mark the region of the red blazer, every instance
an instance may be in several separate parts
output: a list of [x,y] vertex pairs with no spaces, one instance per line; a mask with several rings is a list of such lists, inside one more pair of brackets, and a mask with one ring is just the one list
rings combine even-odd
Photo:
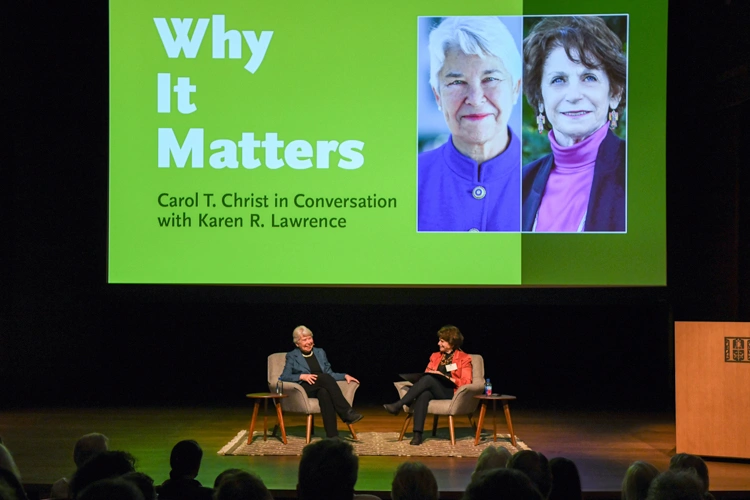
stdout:
[[[471,359],[471,356],[462,351],[456,351],[453,358],[453,362],[457,365],[457,369],[450,374],[455,379],[456,383],[455,393],[459,387],[472,383],[472,375],[473,371]],[[443,355],[439,352],[431,354],[429,363],[425,371],[437,370],[442,356]]]

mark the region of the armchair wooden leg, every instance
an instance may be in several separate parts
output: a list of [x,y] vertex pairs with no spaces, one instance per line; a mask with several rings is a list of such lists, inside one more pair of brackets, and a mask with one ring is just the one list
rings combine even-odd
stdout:
[[452,446],[455,446],[455,436],[454,419],[453,415],[449,415],[448,417],[449,421],[449,427],[451,443]]
[[413,416],[413,414],[409,413],[407,413],[406,417],[403,424],[398,440],[402,441],[407,428],[409,423]]
[[359,440],[358,439],[357,435],[352,424],[347,424],[353,439],[355,440]]
[[306,436],[306,444],[309,444],[311,440],[311,434],[313,427],[313,417],[312,413],[307,415]]
[[436,435],[437,430],[438,426],[439,417],[438,415],[434,415],[432,432],[432,436],[435,437]]

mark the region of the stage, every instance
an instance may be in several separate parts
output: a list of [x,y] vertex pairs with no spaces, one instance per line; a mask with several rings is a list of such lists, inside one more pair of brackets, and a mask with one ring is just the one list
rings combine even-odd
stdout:
[[[52,482],[73,472],[72,449],[79,436],[91,432],[101,432],[109,436],[111,449],[126,450],[137,458],[137,471],[146,473],[159,483],[168,478],[170,449],[179,440],[196,439],[205,451],[198,480],[209,487],[221,471],[230,468],[242,468],[257,473],[277,498],[294,497],[299,457],[274,457],[220,456],[215,453],[250,422],[251,404],[246,407],[212,408],[95,408],[12,410],[0,410],[0,435],[13,454],[32,495],[37,491],[43,494]],[[634,460],[645,460],[664,471],[675,450],[675,422],[673,413],[581,412],[530,409],[517,405],[511,409],[515,434],[531,448],[545,454],[548,458],[563,456],[572,459],[578,466],[586,498],[619,498],[620,484],[627,468]],[[708,460],[712,493],[718,498],[750,498],[750,463]],[[451,499],[460,498],[476,462],[474,458],[420,458],[435,473],[442,498]],[[395,468],[410,457],[361,457],[357,491],[375,494],[385,499],[389,498],[390,484]],[[358,407],[366,417],[354,427],[359,431],[399,431],[403,417],[390,416],[381,407]],[[285,415],[288,433],[304,435],[304,415]],[[456,427],[469,427],[468,419],[456,418]],[[507,432],[502,414],[498,416],[498,430]],[[316,419],[316,435],[322,435],[321,421]],[[346,436],[345,426],[340,424],[341,436]],[[447,418],[442,418],[440,427],[447,426]]]

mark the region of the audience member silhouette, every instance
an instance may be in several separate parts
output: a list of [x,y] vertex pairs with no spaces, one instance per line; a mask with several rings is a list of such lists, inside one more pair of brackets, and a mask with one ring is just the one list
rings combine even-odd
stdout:
[[238,468],[231,468],[223,471],[217,476],[214,482],[213,487],[214,491],[218,489],[220,485],[222,480],[228,476],[239,472],[243,472],[243,470]]
[[505,468],[512,455],[506,448],[501,447],[497,447],[490,445],[482,451],[478,458],[477,463],[471,477],[472,480],[482,471],[498,468]]
[[705,500],[703,484],[695,471],[677,471],[669,470],[658,475],[652,482],[648,490],[647,500]]
[[224,475],[215,493],[214,500],[273,500],[273,497],[261,479],[255,475],[245,471],[238,471]]
[[564,457],[557,457],[549,460],[549,466],[552,477],[552,486],[548,498],[550,500],[582,500],[582,490],[580,476],[577,468],[574,462]]
[[506,468],[500,468],[483,471],[477,474],[467,487],[461,500],[543,500],[543,497],[529,477],[519,470]]
[[670,459],[669,470],[675,471],[686,470],[694,470],[696,474],[703,484],[704,492],[709,492],[709,474],[707,465],[701,458],[695,455],[684,453],[677,453]]
[[137,487],[143,496],[144,500],[156,500],[157,496],[153,479],[144,473],[138,472],[132,472],[122,476],[123,479],[132,483]]
[[213,489],[202,486],[200,482],[195,479],[199,472],[203,453],[201,448],[195,440],[184,440],[179,442],[173,447],[170,457],[170,478],[156,488],[160,500],[211,500],[213,495]]
[[4,445],[0,443],[0,498],[12,500],[26,500],[27,497],[22,485],[20,472],[10,452]]
[[134,483],[121,477],[98,480],[82,490],[77,498],[80,500],[144,500],[142,493]]
[[[73,460],[77,469],[79,468],[95,454],[108,450],[109,440],[105,435],[98,433],[91,433],[83,436],[76,442],[73,452]],[[66,499],[70,497],[69,481],[65,476],[55,482],[52,487],[50,495],[51,499]]]
[[438,486],[434,475],[430,469],[425,465],[419,462],[406,462],[399,465],[395,473],[391,488],[391,500],[438,500]]
[[135,471],[135,458],[127,452],[121,451],[105,451],[97,454],[81,465],[72,478],[70,485],[71,498],[77,499],[83,490],[88,486],[99,480],[115,478]]
[[528,450],[522,450],[513,455],[508,462],[507,467],[513,469],[519,470],[528,476],[544,498],[548,497],[552,484],[552,476],[547,458],[539,452]]
[[308,444],[303,450],[299,465],[298,474],[297,495],[299,500],[352,500],[358,473],[358,458],[354,453],[352,446],[348,443],[339,439],[325,439]]
[[652,464],[642,461],[637,461],[629,466],[623,479],[621,496],[622,500],[645,500],[648,494],[649,487],[654,478],[660,473]]

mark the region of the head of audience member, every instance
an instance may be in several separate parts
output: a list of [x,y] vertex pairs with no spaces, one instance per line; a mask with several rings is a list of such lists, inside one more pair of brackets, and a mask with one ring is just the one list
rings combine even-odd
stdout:
[[127,452],[121,451],[107,451],[96,454],[87,461],[77,470],[72,479],[70,487],[70,492],[71,498],[77,499],[84,489],[95,482],[104,479],[116,478],[135,471],[135,458]]
[[108,450],[109,440],[107,436],[99,433],[91,433],[83,436],[76,442],[73,454],[73,458],[77,468],[79,468],[89,459],[96,454]]
[[392,500],[438,500],[438,486],[434,475],[430,469],[425,465],[419,462],[405,462],[397,467],[391,487],[391,496]]
[[637,461],[629,466],[624,477],[622,485],[622,492],[621,496],[622,500],[644,500],[647,496],[649,487],[654,478],[660,473],[652,464],[642,461]]
[[244,471],[238,471],[224,475],[214,495],[214,500],[273,500],[272,496],[262,480],[257,476],[251,473]]
[[529,478],[522,471],[506,468],[499,468],[479,472],[472,480],[465,490],[462,500],[543,500],[543,496]]
[[138,472],[131,472],[122,476],[123,479],[132,483],[138,488],[145,500],[156,500],[157,496],[154,484],[154,480],[149,476],[144,473]]
[[81,491],[77,498],[79,500],[144,500],[142,493],[134,483],[121,477],[99,480],[89,485]]
[[695,455],[684,453],[675,454],[670,460],[669,470],[677,471],[684,470],[694,470],[696,474],[703,484],[705,492],[709,491],[709,477],[708,468],[705,462],[699,457]]
[[354,493],[354,487],[357,480],[359,463],[351,445],[338,439],[325,439],[307,445],[303,450],[299,465],[297,491],[299,500],[351,500]]
[[12,455],[5,445],[0,444],[0,468],[10,472],[20,481],[21,477],[20,472],[14,460]]
[[481,452],[474,470],[472,474],[472,479],[482,471],[498,468],[505,468],[512,455],[510,453],[506,448],[501,447],[497,447],[490,445]]
[[244,470],[236,468],[231,468],[223,471],[217,476],[214,482],[213,487],[214,491],[218,489],[222,481],[227,477],[231,475],[240,472]]
[[548,497],[549,500],[582,500],[582,490],[580,476],[577,468],[574,462],[564,457],[556,457],[549,460],[549,467],[552,474],[552,487]]
[[179,442],[173,447],[170,457],[170,465],[171,469],[170,474],[170,479],[189,478],[196,478],[199,472],[203,453],[201,448],[197,442],[193,440],[184,440]]
[[20,472],[10,452],[4,444],[0,443],[0,498],[4,499],[19,500],[26,500],[26,495],[22,485]]
[[5,500],[26,500],[27,496],[19,479],[14,473],[4,468],[0,468],[0,499]]
[[648,490],[647,500],[705,500],[703,484],[695,472],[691,470],[687,471],[685,470],[679,471],[669,470],[658,475],[652,482]]
[[522,450],[513,455],[508,462],[507,467],[513,469],[519,470],[528,476],[544,498],[548,497],[552,484],[552,474],[550,471],[548,460],[542,453],[530,450]]

